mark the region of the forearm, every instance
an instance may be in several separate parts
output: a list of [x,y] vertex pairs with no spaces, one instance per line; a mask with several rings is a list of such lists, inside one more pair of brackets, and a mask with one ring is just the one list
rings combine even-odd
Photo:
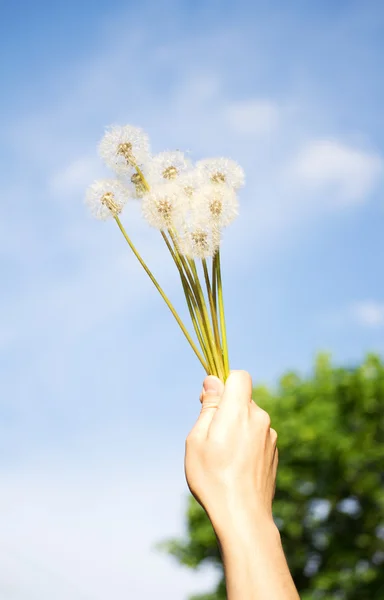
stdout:
[[225,526],[216,525],[213,523],[219,543],[223,560],[227,592],[227,600],[300,600],[292,578],[284,554],[278,529],[271,518],[256,518],[246,512],[238,513],[236,518],[232,517],[227,520]]

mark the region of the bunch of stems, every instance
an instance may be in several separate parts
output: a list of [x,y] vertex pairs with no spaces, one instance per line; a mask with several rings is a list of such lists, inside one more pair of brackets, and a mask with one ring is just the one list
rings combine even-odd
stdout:
[[[191,319],[201,351],[198,348],[171,302],[155,278],[129,237],[118,216],[114,215],[115,220],[124,237],[135,255],[157,289],[169,308],[207,374],[216,376],[225,382],[229,374],[229,362],[223,298],[220,258],[220,252],[219,248],[212,258],[212,267],[209,269],[206,259],[201,259],[201,265],[206,289],[204,293],[199,277],[198,270],[195,260],[184,256],[180,250],[177,240],[177,236],[172,227],[160,231],[179,273]],[[144,187],[149,191],[149,185],[139,167],[137,165],[136,170],[142,181]]]

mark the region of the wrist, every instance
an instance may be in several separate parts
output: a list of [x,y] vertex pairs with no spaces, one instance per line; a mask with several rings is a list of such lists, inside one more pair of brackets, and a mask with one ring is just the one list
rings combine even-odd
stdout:
[[234,538],[246,536],[247,532],[252,537],[259,535],[261,531],[267,532],[280,540],[280,533],[273,519],[272,512],[254,503],[254,504],[237,501],[223,501],[213,510],[208,510],[207,513],[217,536],[221,543]]
[[225,573],[228,598],[277,598],[289,600],[300,600],[285,557],[279,531],[273,520],[272,515],[266,512],[245,509],[229,513],[226,522],[222,520],[216,521],[215,528]]

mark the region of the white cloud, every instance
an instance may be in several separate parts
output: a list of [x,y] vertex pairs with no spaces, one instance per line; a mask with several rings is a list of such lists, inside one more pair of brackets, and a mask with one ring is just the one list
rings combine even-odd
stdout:
[[327,312],[317,315],[317,320],[320,325],[327,328],[340,329],[351,328],[351,325],[368,330],[377,330],[384,326],[384,302],[373,300],[362,300],[350,302],[343,306]]
[[266,134],[270,133],[277,128],[279,120],[279,110],[277,104],[269,100],[250,99],[231,103],[225,108],[224,113],[227,121],[233,131],[239,134],[252,136]]
[[349,311],[352,318],[361,325],[374,328],[384,326],[384,302],[379,302],[371,300],[356,302],[350,307]]
[[337,196],[342,202],[349,203],[362,202],[375,189],[384,170],[384,163],[382,157],[377,154],[368,152],[348,146],[337,140],[315,140],[310,142],[303,148],[290,166],[291,176],[301,184],[304,184],[318,192],[331,191],[333,196]]

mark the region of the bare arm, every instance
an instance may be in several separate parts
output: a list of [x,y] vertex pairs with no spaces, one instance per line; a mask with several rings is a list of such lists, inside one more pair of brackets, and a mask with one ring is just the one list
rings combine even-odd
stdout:
[[226,527],[215,526],[215,530],[219,541],[224,567],[228,600],[297,600],[299,597],[290,574],[281,543],[279,532],[273,521],[266,519],[258,520],[250,510],[245,510],[241,519],[237,519],[233,512]]
[[284,554],[278,530],[272,519],[272,502],[274,494],[278,455],[276,446],[277,434],[270,426],[269,415],[251,400],[252,384],[249,374],[243,371],[232,371],[225,386],[218,379],[212,376],[206,378],[201,398],[202,408],[199,418],[186,441],[185,471],[188,484],[192,493],[206,511],[217,535],[223,560],[228,600],[299,600]]

